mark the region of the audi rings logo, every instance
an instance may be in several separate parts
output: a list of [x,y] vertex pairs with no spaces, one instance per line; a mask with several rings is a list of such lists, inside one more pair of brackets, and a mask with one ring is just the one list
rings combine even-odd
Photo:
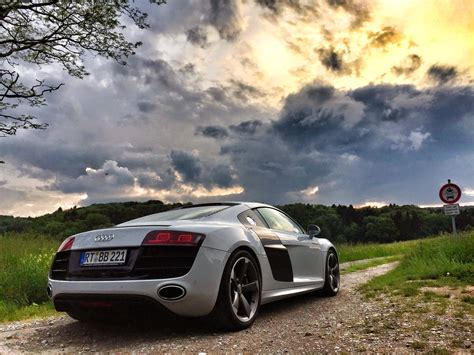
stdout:
[[95,242],[105,242],[110,241],[114,239],[114,234],[100,234],[102,235],[97,235],[94,239]]

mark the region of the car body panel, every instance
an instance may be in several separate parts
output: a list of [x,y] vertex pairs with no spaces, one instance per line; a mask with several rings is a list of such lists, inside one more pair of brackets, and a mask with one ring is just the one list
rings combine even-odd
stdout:
[[[184,276],[170,279],[152,280],[97,281],[65,281],[49,280],[53,290],[53,300],[57,295],[72,294],[93,294],[140,295],[149,297],[159,302],[170,311],[176,314],[184,316],[202,316],[211,312],[216,302],[221,277],[225,263],[228,257],[228,253],[215,249],[201,247],[196,257],[195,264],[201,266],[198,268],[192,268],[190,272]],[[158,297],[157,290],[166,285],[178,285],[186,288],[186,295],[178,301],[166,301]]]
[[[256,218],[251,209],[273,206],[256,203],[233,203],[217,212],[199,219],[147,222],[145,226],[139,219],[120,224],[115,227],[90,231],[75,235],[71,250],[76,251],[140,247],[145,237],[150,231],[167,230],[200,233],[206,236],[198,251],[191,268],[184,276],[149,280],[97,280],[81,281],[49,279],[52,300],[58,296],[88,294],[113,295],[117,294],[147,296],[160,303],[173,313],[184,316],[202,316],[210,313],[215,305],[224,268],[231,254],[238,249],[244,248],[253,253],[259,264],[262,280],[262,304],[298,294],[322,288],[324,283],[326,255],[329,249],[334,247],[327,239],[312,238],[305,234],[271,230],[258,220],[258,225],[243,224],[241,214],[245,213]],[[165,285],[180,285],[186,290],[185,297],[175,301],[164,300],[157,295],[158,290]]]

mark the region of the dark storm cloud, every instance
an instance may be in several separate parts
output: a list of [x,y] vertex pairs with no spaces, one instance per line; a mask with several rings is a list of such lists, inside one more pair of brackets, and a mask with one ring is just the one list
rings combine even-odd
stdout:
[[179,150],[172,150],[170,156],[174,170],[182,176],[183,182],[197,185],[201,185],[207,188],[210,188],[215,186],[224,188],[233,186],[235,182],[232,169],[226,165],[220,164],[213,165],[202,161],[199,157],[187,152]]
[[255,134],[258,128],[262,126],[262,122],[258,120],[248,120],[250,121],[245,121],[240,123],[237,125],[230,125],[229,128],[232,131],[239,134],[251,135]]
[[439,84],[443,84],[449,82],[455,78],[458,74],[458,72],[455,66],[446,65],[442,65],[436,64],[437,65],[433,65],[429,68],[427,73],[430,79],[438,83]]
[[338,73],[341,73],[350,71],[345,65],[342,58],[342,54],[335,51],[334,48],[329,48],[327,49],[319,49],[318,51],[321,62],[328,70]]
[[[390,128],[384,126],[384,122],[397,121],[409,118],[408,114],[417,113],[412,107],[407,108],[402,105],[405,99],[407,104],[415,105],[418,99],[423,104],[424,95],[411,86],[373,85],[347,92],[338,90],[328,85],[309,85],[298,93],[287,98],[279,120],[274,122],[273,129],[290,144],[304,148],[311,146],[326,150],[331,146],[336,151],[344,151],[348,149],[359,147],[358,142],[363,141],[368,144],[375,144],[380,139],[390,137],[390,133],[378,135],[381,130]],[[412,118],[413,130],[416,126],[416,119]],[[391,134],[395,136],[399,133],[394,130]],[[411,132],[403,132],[402,136]]]
[[1,146],[2,154],[11,158],[22,172],[30,177],[46,178],[57,173],[68,176],[77,176],[83,173],[87,166],[99,166],[113,153],[114,149],[121,149],[124,147],[110,147],[99,142],[91,142],[90,144],[78,145],[73,144],[65,140],[49,141],[44,139],[32,138],[26,145],[13,139],[3,141]]
[[398,30],[390,26],[386,26],[381,30],[377,32],[369,34],[369,38],[372,46],[382,48],[390,44],[396,43],[400,41],[403,36]]
[[326,101],[333,97],[336,91],[334,87],[329,85],[314,85],[316,86],[311,86],[307,87],[306,91],[306,95],[311,99],[318,103],[321,103]]
[[205,28],[201,26],[196,26],[186,31],[186,37],[188,41],[189,42],[202,48],[205,48],[209,46],[207,32]]
[[142,173],[137,176],[137,181],[140,186],[146,188],[150,188],[158,190],[165,189],[171,189],[176,182],[176,177],[173,168],[168,168],[162,174],[158,175],[154,172]]
[[[265,94],[253,86],[238,80],[232,80],[223,84],[203,90],[199,87],[195,87],[194,82],[198,77],[192,65],[179,66],[176,70],[170,63],[160,59],[151,60],[140,56],[136,56],[130,59],[129,67],[125,71],[117,65],[113,66],[114,71],[120,73],[114,79],[114,87],[126,89],[132,84],[135,89],[135,95],[139,98],[139,102],[148,102],[156,106],[153,110],[154,116],[145,116],[151,121],[157,117],[168,116],[170,121],[185,121],[196,120],[213,121],[222,115],[229,116],[245,114],[256,109],[250,101],[262,98]],[[138,116],[133,114],[123,118],[124,123],[136,122],[139,117],[142,121],[142,115]]]
[[51,185],[40,189],[44,190],[59,191],[66,193],[87,193],[88,198],[81,202],[86,204],[98,202],[125,200],[130,190],[137,186],[148,189],[180,191],[182,182],[195,188],[200,187],[211,188],[215,187],[226,188],[234,186],[236,182],[235,173],[231,167],[223,164],[215,164],[203,161],[195,155],[181,150],[172,150],[169,155],[169,160],[166,164],[162,164],[162,171],[152,171],[134,172],[127,167],[115,161],[108,160],[98,169],[87,168],[82,175],[75,177],[57,176]]
[[114,72],[128,79],[132,79],[133,78],[148,85],[159,85],[164,88],[172,90],[178,93],[183,92],[183,82],[169,63],[161,59],[149,59],[139,56],[131,57],[127,66],[115,65],[112,66]]
[[153,111],[156,107],[157,106],[153,103],[145,101],[141,101],[139,102],[138,102],[137,106],[140,112],[144,113],[148,113]]
[[100,169],[87,169],[85,175],[82,175],[76,178],[57,178],[55,182],[48,188],[52,190],[59,190],[65,193],[101,193],[114,192],[120,189],[134,186],[134,177],[127,167],[118,166],[118,162],[107,160]]
[[227,131],[224,127],[218,126],[200,126],[196,128],[196,134],[211,138],[217,139],[221,139],[226,137],[228,136],[228,132]]
[[[207,149],[208,143],[199,143],[192,139],[198,122],[203,128],[224,117],[229,122],[239,122],[241,117],[261,117],[261,110],[249,103],[252,96],[260,94],[251,87],[236,81],[204,91],[191,85],[195,78],[188,79],[189,71],[183,72],[180,62],[177,69],[165,61],[158,59],[152,60],[138,55],[131,58],[127,67],[111,64],[96,69],[97,77],[92,80],[69,82],[55,104],[43,108],[42,116],[51,118],[52,128],[39,132],[21,132],[25,136],[0,141],[1,158],[10,161],[21,174],[45,182],[44,190],[54,190],[70,193],[76,192],[87,193],[88,199],[80,203],[116,200],[129,195],[135,184],[147,188],[179,190],[180,182],[176,180],[176,171],[187,178],[187,184],[209,188],[234,186],[236,178],[232,168],[221,165],[227,160],[220,157],[214,157],[211,162],[193,158],[193,154],[188,154],[188,162],[184,151],[196,149],[204,156],[208,156]],[[126,169],[134,179],[123,183],[114,172],[104,173],[110,166],[103,166],[108,161],[116,162],[118,167]],[[170,154],[169,147],[175,146],[176,141],[183,152]],[[97,85],[97,80],[110,83],[107,90]],[[188,171],[192,168],[200,170],[194,176]],[[203,133],[211,134],[208,128]],[[117,92],[124,93],[119,98]],[[174,139],[174,132],[179,132]]]
[[233,186],[235,182],[232,169],[226,165],[220,164],[213,167],[209,176],[209,181],[210,185],[226,188]]
[[222,39],[229,41],[233,41],[237,39],[242,29],[242,23],[243,21],[240,12],[238,0],[210,0],[211,7],[210,8],[210,22],[216,29]]
[[244,187],[245,193],[239,197],[244,199],[270,202],[274,203],[288,201],[287,193],[293,191],[299,191],[330,172],[331,161],[325,157],[298,152],[291,148],[287,143],[277,136],[268,132],[251,139],[240,140],[222,147],[221,153],[229,157],[239,176],[239,184]]
[[174,150],[170,152],[170,157],[172,161],[172,165],[175,170],[182,175],[185,182],[195,183],[199,181],[203,167],[201,162],[199,158],[189,153],[182,151],[178,150]]
[[[322,148],[325,143],[333,145],[335,149],[348,145],[358,150],[367,148],[378,143],[387,149],[402,148],[393,144],[403,143],[403,136],[408,137],[411,132],[428,132],[433,134],[438,143],[448,144],[448,139],[440,133],[458,131],[458,138],[462,141],[473,137],[471,132],[464,132],[461,126],[474,116],[473,88],[469,87],[456,87],[430,88],[422,90],[410,85],[370,85],[346,92],[335,91],[330,95],[325,93],[329,87],[307,87],[298,94],[287,99],[281,118],[273,124],[279,134],[291,140],[300,141],[304,136],[315,140],[313,144]],[[340,131],[337,135],[328,140],[332,132]]]
[[397,66],[393,66],[392,69],[393,72],[398,75],[408,75],[412,73],[418,69],[421,66],[422,60],[420,56],[416,54],[412,54],[408,56],[407,56],[401,64]]
[[[394,201],[410,201],[415,190],[402,186],[424,186],[426,180],[433,184],[442,177],[444,169],[451,170],[455,164],[464,179],[474,173],[474,164],[469,164],[470,147],[474,138],[474,90],[470,87],[436,87],[422,90],[410,85],[371,85],[350,91],[341,91],[332,87],[315,84],[307,86],[299,92],[287,98],[279,119],[265,125],[256,137],[243,137],[221,147],[221,154],[228,156],[239,175],[239,182],[246,189],[243,197],[272,202],[286,202],[290,199],[301,200],[303,190],[313,186],[319,186],[318,201],[325,203],[340,201],[347,203],[362,203],[371,196]],[[433,158],[448,156],[455,151],[462,159],[434,163]],[[429,188],[422,188],[420,192],[426,200],[430,201]],[[432,171],[433,176],[428,177],[419,170]]]

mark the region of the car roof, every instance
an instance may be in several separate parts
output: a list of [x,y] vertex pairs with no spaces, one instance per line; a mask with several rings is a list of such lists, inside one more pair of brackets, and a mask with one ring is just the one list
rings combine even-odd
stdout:
[[270,207],[275,208],[272,206],[267,204],[256,202],[236,201],[221,201],[217,202],[203,203],[190,205],[188,206],[184,206],[184,208],[189,207],[209,206],[218,205],[226,205],[231,206],[244,205],[250,208],[251,209],[261,207]]

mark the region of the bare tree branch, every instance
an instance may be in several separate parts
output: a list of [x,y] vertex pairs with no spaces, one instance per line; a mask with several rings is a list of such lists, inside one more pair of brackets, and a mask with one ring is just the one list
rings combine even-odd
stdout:
[[[123,32],[125,26],[119,21],[122,15],[129,17],[136,26],[142,29],[148,27],[146,14],[128,0],[98,1],[42,0],[38,1],[9,1],[0,5],[0,137],[16,134],[18,129],[44,129],[48,125],[38,122],[35,117],[21,112],[28,106],[35,107],[46,104],[44,95],[58,90],[63,84],[47,84],[45,80],[37,78],[22,78],[16,67],[28,63],[40,66],[55,63],[59,64],[73,77],[82,78],[88,74],[83,62],[84,56],[89,52],[107,58],[112,59],[121,64],[126,64],[127,59],[141,43],[127,41]],[[159,5],[166,2],[163,0],[148,0],[152,3]]]

